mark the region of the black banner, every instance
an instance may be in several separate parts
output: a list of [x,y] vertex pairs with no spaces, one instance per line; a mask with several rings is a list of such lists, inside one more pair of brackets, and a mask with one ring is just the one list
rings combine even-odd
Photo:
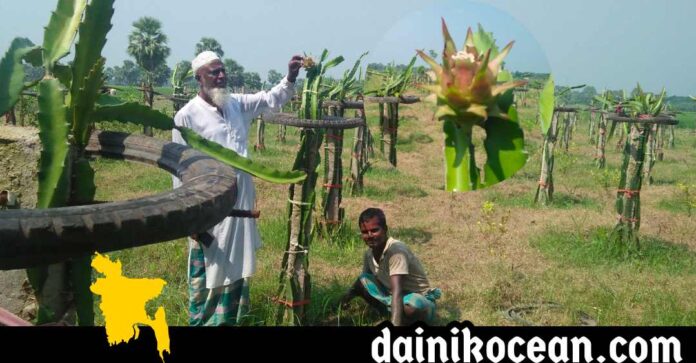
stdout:
[[[695,327],[476,327],[468,323],[451,323],[446,327],[415,326],[395,328],[386,323],[376,327],[219,327],[211,328],[169,327],[171,353],[165,353],[165,362],[188,362],[212,359],[222,359],[227,362],[241,361],[326,362],[338,361],[361,362],[467,362],[570,362],[696,362],[696,349],[693,342],[696,336]],[[139,339],[113,346],[108,345],[105,328],[43,327],[13,328],[0,328],[0,346],[6,357],[15,356],[23,361],[161,362],[152,328],[142,327]]]

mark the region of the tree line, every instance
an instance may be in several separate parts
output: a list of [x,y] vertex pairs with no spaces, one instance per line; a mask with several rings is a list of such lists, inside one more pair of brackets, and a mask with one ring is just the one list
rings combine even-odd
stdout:
[[[129,42],[127,51],[133,60],[125,60],[122,65],[106,68],[105,73],[107,84],[131,86],[148,84],[154,86],[169,86],[173,70],[165,63],[170,54],[170,49],[167,43],[167,36],[163,33],[161,22],[153,17],[142,17],[133,23],[133,29],[129,35]],[[267,78],[263,79],[257,72],[247,72],[242,65],[230,58],[223,58],[228,72],[228,83],[233,89],[248,92],[252,92],[264,89],[279,82],[283,75],[275,70],[269,71]],[[225,55],[221,45],[215,38],[203,37],[195,46],[194,56],[208,50],[216,52],[222,59]],[[188,86],[195,87],[195,80],[188,80]]]

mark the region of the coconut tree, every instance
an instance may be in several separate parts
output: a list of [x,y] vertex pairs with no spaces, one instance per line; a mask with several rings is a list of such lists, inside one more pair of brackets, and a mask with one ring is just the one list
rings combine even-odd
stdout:
[[[167,37],[162,31],[162,26],[160,21],[151,17],[142,17],[133,23],[134,30],[129,34],[129,42],[127,50],[128,54],[134,58],[136,62],[144,71],[144,78],[142,86],[144,99],[147,105],[152,109],[154,97],[154,91],[153,86],[156,70],[163,65],[170,53],[170,49],[167,45]],[[152,130],[148,127],[144,127],[144,133],[149,136],[152,136]]]
[[214,38],[206,37],[202,37],[200,41],[195,45],[195,56],[196,56],[204,51],[214,51],[221,59],[224,55],[224,52],[220,43]]
[[[491,35],[480,28],[476,35],[469,27],[464,48],[458,52],[443,18],[442,27],[444,42],[441,65],[422,51],[417,52],[431,67],[435,75],[437,83],[426,88],[432,91],[437,104],[436,117],[443,121],[445,136],[446,191],[469,191],[487,187],[510,177],[525,164],[527,157],[524,147],[523,132],[518,123],[517,112],[513,104],[514,100],[513,89],[518,86],[526,85],[526,81],[513,81],[511,73],[502,69],[503,60],[509,52],[514,43],[510,43],[494,56],[495,42]],[[475,148],[473,141],[473,127],[479,127],[486,131],[484,146],[487,157],[481,178],[481,169],[476,165]]]
[[[100,91],[104,83],[104,59],[101,54],[111,25],[114,0],[59,0],[46,29],[42,46],[36,46],[24,38],[16,38],[0,62],[0,115],[15,105],[23,90],[34,85],[24,83],[23,61],[44,69],[44,76],[37,81],[39,137],[43,146],[39,163],[37,209],[92,204],[95,196],[94,170],[90,164],[85,150],[96,122],[104,120],[126,122],[168,130],[175,128],[171,117],[137,103],[126,103],[114,97],[103,95]],[[39,307],[37,320],[39,324],[60,320],[71,304],[70,295],[74,296],[79,325],[92,325],[94,316],[92,295],[89,289],[91,282],[90,255],[47,266],[34,267],[28,270],[28,277],[35,291]],[[178,128],[189,145],[253,175],[278,182],[289,183],[301,181],[304,177],[301,172],[282,173],[268,170],[215,143],[205,140],[187,128]],[[78,33],[79,39],[74,48],[74,58],[69,66],[60,62],[69,54]],[[54,291],[66,291],[72,294],[55,294]]]

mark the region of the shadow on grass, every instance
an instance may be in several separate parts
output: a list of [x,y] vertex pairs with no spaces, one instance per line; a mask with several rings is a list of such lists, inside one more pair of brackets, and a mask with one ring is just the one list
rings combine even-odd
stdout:
[[611,229],[604,227],[578,233],[574,232],[562,232],[550,230],[532,240],[532,245],[540,250],[550,258],[566,263],[582,267],[595,268],[599,266],[610,268],[624,267],[641,271],[645,270],[670,274],[696,274],[696,253],[689,250],[687,246],[674,244],[651,236],[641,236],[639,246],[616,243],[610,236]]
[[693,207],[691,207],[688,201],[682,198],[676,196],[671,198],[661,200],[658,204],[658,208],[671,212],[675,214],[685,214],[690,217],[692,217],[696,211]]
[[418,150],[419,145],[432,143],[434,140],[429,135],[419,132],[412,132],[407,138],[403,137],[399,137],[397,141],[397,150],[404,152],[413,152]]
[[580,208],[591,209],[597,209],[601,208],[600,204],[595,200],[586,196],[574,195],[558,192],[554,193],[553,198],[553,202],[545,206],[534,203],[534,193],[528,193],[513,195],[507,195],[497,191],[493,192],[489,192],[486,196],[488,200],[501,206],[512,207],[530,208],[539,209],[543,208],[566,209]]
[[392,187],[386,186],[381,186],[371,185],[365,187],[364,192],[365,196],[378,201],[391,201],[398,196],[412,198],[422,198],[428,195],[424,190],[414,185],[397,185]]
[[[437,301],[437,307],[435,320],[432,325],[439,326],[444,326],[454,321],[459,321],[461,314],[461,309],[457,306],[456,301],[441,303],[441,299]],[[447,292],[443,292],[444,295]]]
[[366,184],[364,190],[364,196],[379,201],[391,201],[398,197],[418,198],[422,198],[428,195],[424,190],[417,186],[412,177],[402,174],[397,168],[391,168],[371,167],[365,175]]
[[395,238],[408,244],[412,243],[415,244],[424,244],[429,242],[432,238],[432,234],[424,230],[416,228],[390,228],[390,234],[394,236]]
[[661,178],[659,175],[653,175],[655,174],[651,175],[652,181],[652,185],[658,186],[659,185],[676,185],[677,181],[674,179]]

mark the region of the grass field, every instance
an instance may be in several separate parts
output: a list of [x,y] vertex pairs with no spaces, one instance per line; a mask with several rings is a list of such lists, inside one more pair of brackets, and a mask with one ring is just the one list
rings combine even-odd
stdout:
[[[696,113],[681,113],[675,149],[665,149],[665,159],[654,166],[655,185],[642,188],[641,250],[627,249],[607,243],[606,236],[616,221],[614,202],[620,160],[615,138],[607,143],[607,170],[594,168],[594,148],[588,141],[588,120],[580,118],[568,154],[557,148],[555,180],[557,202],[547,208],[531,205],[539,176],[541,136],[535,123],[535,109],[523,108],[521,114],[529,159],[525,167],[512,179],[482,191],[455,194],[444,191],[443,136],[440,123],[432,120],[433,106],[424,103],[402,106],[398,148],[399,169],[392,169],[378,151],[365,178],[366,188],[363,197],[343,197],[347,220],[343,230],[331,241],[315,240],[311,246],[310,269],[313,283],[307,325],[374,325],[383,319],[361,302],[354,301],[347,311],[338,310],[337,300],[359,272],[364,244],[357,236],[356,216],[366,207],[375,206],[385,209],[392,235],[406,242],[422,260],[432,284],[442,289],[443,297],[438,302],[438,325],[455,320],[469,320],[478,325],[515,325],[500,312],[519,305],[553,302],[563,306],[557,309],[538,309],[524,318],[540,325],[577,325],[587,320],[600,325],[696,325],[696,236],[696,220],[688,204],[696,192]],[[258,208],[263,212],[259,223],[264,245],[258,253],[258,270],[251,283],[252,308],[247,325],[273,325],[277,307],[274,300],[286,236],[287,186],[271,184],[257,180]],[[168,281],[163,295],[150,306],[164,304],[169,325],[187,325],[187,243],[184,239],[111,254],[123,262],[127,277],[158,277]],[[170,189],[171,177],[163,171],[138,164],[96,159],[98,200],[125,200]],[[298,140],[297,132],[289,130],[286,144],[276,141],[276,126],[266,126],[266,151],[250,153],[253,159],[276,168],[288,168],[295,156]],[[367,107],[372,133],[378,138],[375,105]],[[347,131],[343,164],[347,167],[353,133]],[[154,107],[172,112],[170,105],[160,100]],[[254,145],[255,126],[248,143]],[[692,186],[689,194],[681,185]],[[156,137],[169,138],[167,132]]]

